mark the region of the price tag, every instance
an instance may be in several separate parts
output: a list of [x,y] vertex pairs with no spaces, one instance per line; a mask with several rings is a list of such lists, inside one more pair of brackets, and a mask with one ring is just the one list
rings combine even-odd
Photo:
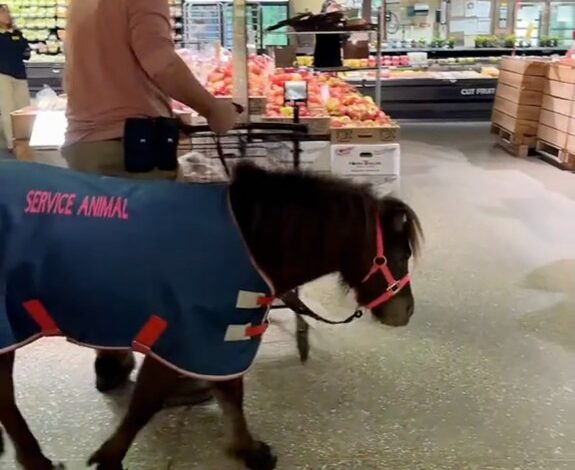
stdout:
[[285,83],[285,102],[306,102],[308,97],[307,82],[305,81],[289,81]]

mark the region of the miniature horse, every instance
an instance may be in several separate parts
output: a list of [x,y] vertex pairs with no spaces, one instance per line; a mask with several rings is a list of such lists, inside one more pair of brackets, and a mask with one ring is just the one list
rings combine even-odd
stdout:
[[[226,189],[232,213],[252,260],[273,287],[273,298],[329,273],[339,273],[343,283],[355,292],[358,305],[370,310],[377,321],[390,326],[405,326],[414,312],[414,300],[411,289],[408,268],[410,258],[416,254],[421,236],[420,224],[416,215],[405,203],[393,198],[378,199],[367,187],[331,178],[324,178],[296,172],[269,172],[248,163],[236,166],[232,181]],[[178,381],[179,372],[151,353],[144,359],[127,413],[115,432],[90,458],[88,463],[100,470],[122,470],[122,462],[138,433],[162,407],[163,400]],[[243,409],[244,392],[242,375],[229,379],[213,381],[214,390],[231,433],[230,453],[252,470],[267,470],[275,468],[277,460],[268,445],[253,438],[248,428]],[[17,460],[25,470],[47,470],[61,467],[54,464],[45,456],[15,403],[13,376],[15,352],[11,350],[0,355],[0,421],[15,446]],[[143,237],[155,237],[154,232],[147,231]],[[0,270],[4,259],[5,254],[0,254]],[[188,285],[194,284],[194,279],[186,279]],[[229,273],[221,272],[222,280]],[[173,294],[166,286],[166,295]]]

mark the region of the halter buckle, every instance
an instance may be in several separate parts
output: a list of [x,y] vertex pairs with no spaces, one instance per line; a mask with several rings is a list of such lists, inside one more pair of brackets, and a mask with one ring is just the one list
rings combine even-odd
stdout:
[[401,289],[401,285],[400,281],[395,281],[395,282],[388,286],[387,291],[393,293],[391,294],[396,295]]

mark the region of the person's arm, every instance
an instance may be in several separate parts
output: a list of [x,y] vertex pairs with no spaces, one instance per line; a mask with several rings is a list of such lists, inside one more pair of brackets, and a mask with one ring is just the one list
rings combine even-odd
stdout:
[[127,2],[129,18],[130,38],[130,44],[134,53],[142,67],[148,75],[164,93],[194,109],[203,116],[208,117],[215,104],[215,98],[200,84],[191,71],[176,52],[172,38],[172,31],[170,23],[169,8],[167,0],[132,0]]
[[31,49],[27,40],[24,36],[21,31],[17,31],[20,37],[20,41],[22,50],[22,60],[29,60],[31,56]]

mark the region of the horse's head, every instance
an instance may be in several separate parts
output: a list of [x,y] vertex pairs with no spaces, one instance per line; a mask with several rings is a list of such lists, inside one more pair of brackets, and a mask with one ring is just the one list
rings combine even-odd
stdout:
[[414,312],[414,303],[409,274],[409,261],[417,253],[422,235],[421,225],[415,213],[408,205],[394,198],[387,197],[381,200],[366,228],[368,233],[363,234],[362,241],[358,240],[355,248],[350,250],[354,255],[347,257],[344,268],[341,273],[344,281],[355,291],[358,303],[372,312],[381,323],[391,326],[405,326]]

